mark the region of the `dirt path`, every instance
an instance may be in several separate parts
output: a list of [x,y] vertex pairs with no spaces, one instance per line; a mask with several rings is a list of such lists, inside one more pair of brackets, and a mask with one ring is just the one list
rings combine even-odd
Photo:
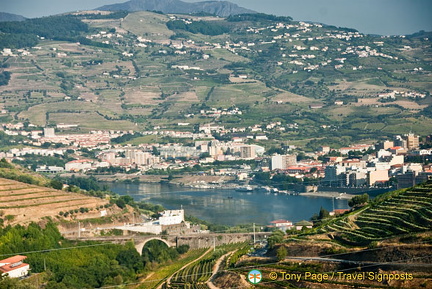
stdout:
[[193,260],[185,265],[175,272],[163,283],[157,287],[157,289],[161,289],[164,283],[168,283],[166,284],[169,285],[173,276],[178,272],[182,270],[188,266],[200,260],[206,256],[214,248],[210,248],[205,252],[198,258],[194,260]]
[[215,286],[212,282],[215,276],[219,270],[221,264],[226,257],[232,254],[238,250],[234,250],[234,251],[229,252],[218,259],[213,267],[212,275],[206,283],[207,286],[211,289],[220,289],[219,287]]
[[151,272],[151,273],[147,275],[144,279],[138,281],[141,282],[133,288],[137,288],[143,284],[141,283],[143,283],[147,280],[152,276],[154,275],[154,272]]

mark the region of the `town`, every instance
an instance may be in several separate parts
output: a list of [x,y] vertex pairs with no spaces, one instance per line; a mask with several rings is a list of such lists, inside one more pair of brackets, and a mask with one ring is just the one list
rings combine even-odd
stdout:
[[[372,144],[354,144],[350,147],[334,148],[322,145],[316,152],[309,152],[299,147],[285,145],[277,150],[255,144],[257,140],[267,139],[266,133],[274,129],[289,129],[278,123],[271,123],[267,125],[256,125],[252,127],[227,130],[222,126],[208,124],[200,126],[196,132],[157,130],[138,133],[131,131],[94,131],[88,134],[56,134],[55,128],[34,129],[29,124],[25,130],[22,124],[2,124],[4,133],[11,136],[26,136],[21,142],[25,147],[11,149],[7,152],[0,152],[0,157],[12,162],[19,162],[37,156],[47,156],[62,159],[66,153],[73,154],[77,158],[58,166],[40,164],[34,168],[35,172],[52,174],[71,173],[82,173],[95,174],[107,172],[112,168],[117,172],[129,173],[133,176],[149,174],[153,174],[158,171],[163,174],[188,174],[231,177],[216,184],[202,182],[181,184],[187,186],[235,188],[249,183],[256,172],[268,172],[286,175],[301,183],[309,181],[316,185],[335,187],[367,188],[388,187],[404,188],[427,181],[432,174],[432,168],[430,162],[432,158],[432,136],[423,137],[421,143],[419,136],[413,134],[397,135],[392,139]],[[117,144],[110,141],[123,137],[136,138],[142,136],[150,136],[159,137],[161,141],[168,138],[184,141],[174,142],[142,143],[137,145],[125,144]],[[219,168],[216,164],[235,162],[238,166]]]
[[[342,2],[327,10],[328,3],[316,5],[321,14],[340,14],[330,23],[295,20],[287,14],[295,3],[278,5],[277,16],[256,12],[227,1],[135,0],[128,2],[33,19],[0,12],[0,262],[0,288],[52,289],[115,288],[177,289],[270,288],[341,288],[356,287],[427,288],[431,282],[432,164],[431,32],[423,31],[387,35],[367,34],[358,27],[350,28],[333,26],[339,16],[361,14],[360,6],[339,12]],[[379,12],[379,24],[388,21],[395,4]],[[400,24],[414,15],[409,9],[397,15]]]

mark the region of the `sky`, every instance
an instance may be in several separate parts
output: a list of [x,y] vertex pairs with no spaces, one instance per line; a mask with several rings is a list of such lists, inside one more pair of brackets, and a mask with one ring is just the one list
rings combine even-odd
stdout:
[[[386,35],[396,35],[411,34],[421,30],[432,31],[432,0],[230,0],[240,6],[264,13],[277,15],[290,16],[297,21],[309,21],[356,29],[362,33]],[[0,12],[6,12],[20,15],[31,18],[51,15],[78,10],[94,9],[103,5],[125,2],[125,0],[0,0]],[[200,2],[197,0],[182,0],[186,2]]]

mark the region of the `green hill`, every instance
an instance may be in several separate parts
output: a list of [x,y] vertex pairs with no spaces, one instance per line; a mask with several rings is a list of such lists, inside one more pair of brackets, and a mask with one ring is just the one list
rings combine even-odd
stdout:
[[[320,145],[345,146],[354,142],[412,132],[421,135],[432,134],[432,122],[431,39],[424,33],[403,37],[399,36],[385,37],[361,34],[351,29],[294,21],[289,17],[279,17],[261,14],[249,14],[227,18],[189,15],[168,15],[143,11],[131,13],[125,12],[106,14],[99,12],[85,13],[28,20],[23,22],[0,23],[0,48],[12,48],[11,55],[2,58],[1,65],[5,80],[0,87],[3,113],[0,117],[3,123],[13,120],[44,126],[64,123],[76,125],[80,131],[110,129],[143,131],[159,126],[172,130],[190,130],[201,124],[216,122],[228,128],[250,127],[279,121],[285,130],[274,130],[268,133],[269,138],[276,142],[292,140],[313,149]],[[179,127],[178,123],[189,123],[187,127]],[[28,47],[25,53],[15,48]],[[211,113],[214,108],[224,113]],[[237,109],[242,113],[231,113]]]
[[428,231],[432,230],[432,180],[426,183],[412,188],[387,193],[378,197],[365,207],[329,223],[322,228],[320,232],[325,232],[341,242],[352,245],[367,245],[374,241],[379,241],[398,236]]

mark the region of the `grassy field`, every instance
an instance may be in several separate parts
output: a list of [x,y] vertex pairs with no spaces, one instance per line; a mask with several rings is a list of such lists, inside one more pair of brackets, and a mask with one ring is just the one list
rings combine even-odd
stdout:
[[128,15],[121,24],[122,28],[135,34],[142,37],[153,40],[165,40],[175,33],[166,27],[165,23],[170,19],[165,15],[142,11],[142,12],[133,13]]

